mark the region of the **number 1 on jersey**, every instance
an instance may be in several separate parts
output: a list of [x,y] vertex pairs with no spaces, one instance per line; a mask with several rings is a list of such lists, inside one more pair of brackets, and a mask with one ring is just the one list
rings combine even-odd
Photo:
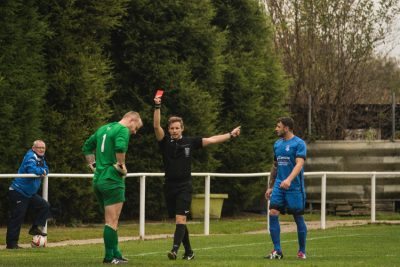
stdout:
[[105,142],[107,134],[105,134],[104,133],[102,142],[101,147],[101,152],[104,152]]

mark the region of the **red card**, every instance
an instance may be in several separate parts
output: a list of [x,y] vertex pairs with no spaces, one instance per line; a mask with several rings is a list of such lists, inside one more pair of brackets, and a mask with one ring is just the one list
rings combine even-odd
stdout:
[[160,89],[158,89],[156,93],[155,98],[161,98],[164,92],[164,90]]

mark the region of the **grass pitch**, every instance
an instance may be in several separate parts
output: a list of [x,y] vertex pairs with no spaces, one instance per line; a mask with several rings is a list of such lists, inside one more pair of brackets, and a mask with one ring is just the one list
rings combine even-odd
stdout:
[[[300,260],[296,259],[297,247],[297,233],[283,233],[281,237],[284,259],[280,260],[267,260],[262,258],[273,248],[268,234],[220,234],[208,236],[194,236],[190,239],[197,257],[192,261],[184,261],[180,257],[175,261],[169,260],[166,255],[171,246],[172,239],[161,239],[157,240],[121,242],[120,246],[123,253],[130,261],[126,266],[262,266],[347,266],[400,266],[399,240],[400,232],[400,225],[385,225],[384,224],[334,228],[325,230],[313,230],[308,232],[307,247],[307,260]],[[0,250],[0,266],[102,266],[103,244],[87,245],[47,248],[43,249]],[[182,256],[182,247],[178,256]]]

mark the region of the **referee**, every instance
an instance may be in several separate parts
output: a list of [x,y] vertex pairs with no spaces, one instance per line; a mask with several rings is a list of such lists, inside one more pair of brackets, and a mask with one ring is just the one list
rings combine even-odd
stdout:
[[182,242],[186,253],[181,257],[185,260],[192,260],[195,256],[190,244],[188,229],[186,225],[187,216],[191,205],[192,193],[191,160],[193,151],[214,144],[225,142],[240,135],[240,126],[225,134],[217,135],[207,138],[183,136],[184,127],[182,118],[174,116],[169,118],[168,123],[168,134],[165,134],[163,129],[160,125],[160,120],[161,96],[154,99],[155,104],[154,117],[154,131],[162,154],[165,173],[165,183],[164,188],[168,214],[171,219],[175,217],[176,223],[172,249],[168,254],[168,258],[172,260],[176,260],[179,247]]

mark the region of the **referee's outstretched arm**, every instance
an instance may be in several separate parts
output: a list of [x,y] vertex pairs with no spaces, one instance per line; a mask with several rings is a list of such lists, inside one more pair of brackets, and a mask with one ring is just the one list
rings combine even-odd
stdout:
[[216,144],[224,142],[231,139],[231,138],[235,138],[239,136],[240,134],[240,132],[241,126],[238,126],[231,131],[225,134],[217,135],[210,137],[206,138],[202,138],[202,143],[203,147],[207,146],[211,144]]

